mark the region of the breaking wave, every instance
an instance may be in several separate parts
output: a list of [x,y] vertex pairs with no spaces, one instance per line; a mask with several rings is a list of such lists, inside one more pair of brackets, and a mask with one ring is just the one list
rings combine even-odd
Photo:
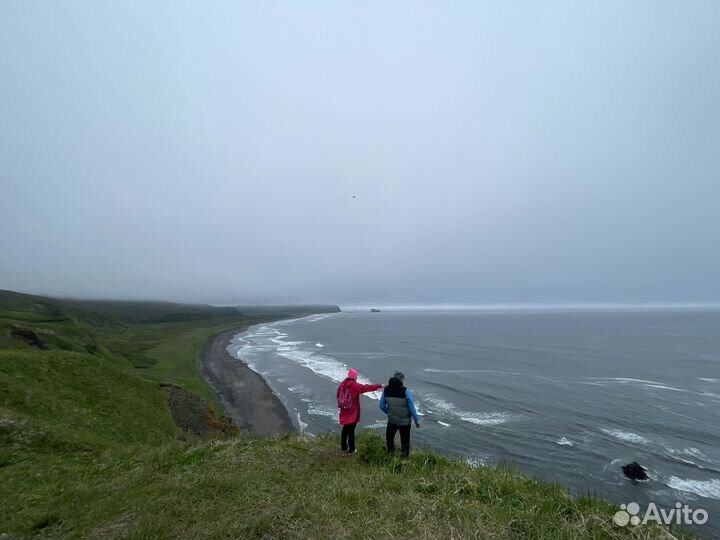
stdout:
[[716,499],[720,499],[720,479],[701,480],[683,479],[672,475],[666,484],[673,489],[694,494],[703,497]]
[[513,419],[516,415],[505,412],[473,412],[461,410],[452,403],[433,395],[425,395],[422,400],[425,405],[427,413],[436,416],[451,416],[472,424],[488,426],[503,424]]
[[602,432],[624,442],[629,442],[639,444],[649,444],[650,440],[645,437],[635,433],[631,432],[624,431],[617,429],[601,429]]

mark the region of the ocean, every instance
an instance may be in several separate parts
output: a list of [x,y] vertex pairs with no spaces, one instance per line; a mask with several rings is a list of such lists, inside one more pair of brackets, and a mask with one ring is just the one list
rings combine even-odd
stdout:
[[[235,337],[228,350],[263,375],[290,412],[299,430],[311,435],[338,430],[335,390],[350,366],[359,370],[362,382],[386,382],[395,370],[402,370],[422,416],[423,429],[413,431],[413,446],[428,446],[480,466],[506,460],[530,475],[561,483],[576,494],[593,494],[617,503],[654,503],[671,510],[677,502],[706,510],[711,518],[702,529],[720,537],[720,311],[711,309],[621,310],[600,311],[500,310],[344,312],[259,325]],[[385,423],[376,392],[363,398],[361,428],[382,431]],[[636,460],[649,470],[650,481],[635,484],[623,477],[620,466]]]

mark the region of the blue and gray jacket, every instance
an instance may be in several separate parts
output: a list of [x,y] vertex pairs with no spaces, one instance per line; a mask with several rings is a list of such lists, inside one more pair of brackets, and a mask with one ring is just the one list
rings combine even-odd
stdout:
[[411,425],[411,418],[417,426],[420,422],[415,405],[409,389],[405,388],[399,378],[391,377],[388,385],[384,389],[379,404],[380,409],[388,415],[388,422],[395,425],[404,426]]

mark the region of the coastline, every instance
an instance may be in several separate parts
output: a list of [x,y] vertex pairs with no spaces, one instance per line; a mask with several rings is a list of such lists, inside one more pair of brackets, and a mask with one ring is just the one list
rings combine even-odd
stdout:
[[199,367],[201,374],[213,390],[225,411],[233,420],[239,429],[253,433],[263,437],[271,437],[276,435],[296,431],[287,410],[279,398],[271,389],[261,375],[254,371],[242,360],[233,357],[227,352],[227,347],[234,336],[248,329],[247,325],[223,331],[210,337],[204,344],[200,354]]

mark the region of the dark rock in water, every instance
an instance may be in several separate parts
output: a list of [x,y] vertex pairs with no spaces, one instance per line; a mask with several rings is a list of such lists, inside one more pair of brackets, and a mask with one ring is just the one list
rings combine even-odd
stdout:
[[372,308],[371,307],[370,312],[375,313],[380,313],[381,311],[381,310],[376,308]]
[[11,335],[15,338],[23,341],[27,344],[42,350],[46,350],[48,347],[40,337],[33,331],[29,329],[23,328],[15,328],[11,331]]
[[648,478],[646,471],[646,469],[636,462],[633,462],[622,467],[622,470],[625,476],[633,480],[647,480]]

